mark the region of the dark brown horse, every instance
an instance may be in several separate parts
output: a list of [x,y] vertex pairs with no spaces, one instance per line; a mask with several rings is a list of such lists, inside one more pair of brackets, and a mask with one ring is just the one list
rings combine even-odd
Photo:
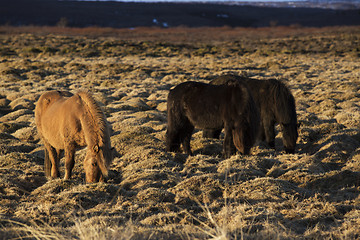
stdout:
[[[275,148],[275,124],[279,122],[281,129],[283,143],[286,153],[294,153],[298,136],[298,129],[295,100],[291,92],[284,83],[274,79],[261,80],[235,75],[223,75],[211,81],[211,84],[219,85],[222,84],[232,84],[235,82],[242,82],[247,84],[259,109],[261,117],[261,125],[259,137],[263,140],[265,140],[270,147]],[[208,131],[204,132],[204,137],[219,137],[220,129],[215,131]]]
[[225,157],[229,157],[237,150],[244,154],[249,154],[251,148],[255,142],[258,132],[260,119],[258,111],[254,101],[246,85],[240,82],[235,82],[231,84],[218,86],[197,82],[186,82],[178,85],[170,91],[167,101],[167,114],[168,126],[166,136],[166,147],[167,151],[179,151],[181,143],[186,154],[192,155],[190,145],[190,141],[194,128],[205,129],[211,130],[225,128],[225,137],[223,145],[223,150]]
[[50,91],[41,95],[36,105],[35,112],[35,120],[38,131],[45,146],[45,173],[47,177],[55,178],[60,177],[59,168],[59,163],[61,152],[64,151],[65,159],[65,174],[64,179],[69,179],[74,165],[74,159],[75,151],[79,148],[87,146],[86,156],[84,160],[84,166],[87,183],[94,182],[103,181],[108,174],[108,169],[112,159],[112,153],[110,139],[109,126],[103,113],[91,95],[85,92],[80,92],[74,95],[69,92],[61,91]]

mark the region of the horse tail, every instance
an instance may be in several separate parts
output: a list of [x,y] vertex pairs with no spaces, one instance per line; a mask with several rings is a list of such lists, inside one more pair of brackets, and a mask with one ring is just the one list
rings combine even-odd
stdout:
[[46,147],[45,146],[44,153],[45,153],[44,168],[45,175],[46,177],[50,177],[51,175],[51,169],[52,165],[49,157],[49,153]]
[[[45,141],[42,132],[42,123],[41,119],[43,114],[51,100],[52,99],[47,97],[47,96],[54,93],[46,93],[41,95],[36,104],[35,111],[35,123],[37,127],[37,130],[40,137],[43,141],[45,144]],[[51,177],[51,169],[52,165],[49,157],[49,153],[44,143],[44,156],[45,154],[44,163],[44,167],[45,177]]]
[[106,176],[108,175],[108,169],[112,160],[111,147],[109,128],[104,114],[95,100],[88,92],[81,91],[77,93],[81,100],[82,104],[84,107],[84,115],[80,120],[84,129],[85,140],[88,147],[99,148],[96,150],[102,150],[104,158],[97,158],[99,167],[103,175]]
[[170,151],[175,152],[179,150],[181,143],[183,139],[183,135],[181,132],[184,123],[187,120],[182,107],[181,108],[182,103],[181,96],[183,85],[178,85],[177,87],[171,90],[168,95],[167,102],[167,120],[166,143],[166,151]]
[[273,79],[269,79],[268,81],[270,82],[271,86],[272,95],[274,98],[275,107],[274,112],[279,123],[286,123],[284,124],[295,123],[296,125],[297,120],[295,102],[295,100],[291,92],[287,86],[283,83],[277,80]]

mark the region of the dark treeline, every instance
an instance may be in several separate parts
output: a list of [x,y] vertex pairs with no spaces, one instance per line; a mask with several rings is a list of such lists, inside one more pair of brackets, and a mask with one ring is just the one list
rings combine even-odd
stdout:
[[242,6],[206,3],[140,3],[108,2],[100,2],[41,0],[5,0],[1,2],[0,13],[0,25],[22,26],[26,25],[49,26],[87,27],[92,26],[122,28],[127,28],[143,26],[156,26],[165,27],[186,26],[190,27],[211,26],[251,27],[258,27],[282,25],[296,25],[316,27],[331,26],[354,25],[360,25],[360,9],[346,10],[337,10],[313,8],[285,8]]

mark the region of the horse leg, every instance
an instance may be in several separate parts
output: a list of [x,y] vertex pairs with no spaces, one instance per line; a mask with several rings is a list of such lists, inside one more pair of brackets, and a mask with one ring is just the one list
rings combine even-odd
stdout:
[[296,140],[298,136],[297,129],[297,125],[295,124],[282,124],[281,122],[280,127],[281,125],[282,136],[283,134],[282,139],[284,147],[286,153],[291,154],[295,153]]
[[44,165],[45,169],[45,173],[47,177],[56,178],[60,177],[59,168],[59,155],[56,149],[51,146],[50,144],[45,142],[45,160]]
[[193,130],[194,130],[194,127],[191,125],[186,128],[182,134],[182,143],[183,149],[185,153],[192,156],[193,154],[191,150],[190,142]]
[[275,148],[275,122],[271,120],[267,120],[269,121],[265,121],[264,124],[263,129],[264,127],[265,136],[267,144],[272,148]]
[[168,129],[166,133],[166,151],[175,152],[179,152],[180,146],[180,140],[179,131],[174,130],[172,129]]
[[172,119],[170,118],[166,135],[166,149],[167,151],[178,152],[180,149],[180,144],[182,144],[184,152],[187,154],[192,155],[191,149],[190,146],[190,141],[192,133],[194,129],[194,127],[186,117],[182,116],[181,115],[180,120],[176,119]]
[[66,146],[65,149],[65,174],[64,179],[66,180],[70,179],[72,171],[72,170],[74,166],[75,147],[71,146]]
[[224,130],[225,130],[225,133],[223,145],[223,154],[225,158],[227,158],[231,157],[232,154],[236,152],[236,149],[233,143],[232,131],[231,128],[226,126]]
[[264,123],[261,121],[260,127],[259,129],[259,133],[258,137],[259,135],[259,140],[262,141],[266,141],[265,131],[264,127]]

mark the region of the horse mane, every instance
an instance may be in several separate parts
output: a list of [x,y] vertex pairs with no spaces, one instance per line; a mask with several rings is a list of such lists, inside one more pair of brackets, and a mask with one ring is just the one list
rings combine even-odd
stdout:
[[92,133],[91,135],[87,134],[89,136],[84,136],[87,138],[91,137],[96,136],[96,139],[86,139],[86,142],[89,143],[93,140],[97,141],[98,145],[102,145],[106,142],[104,142],[105,135],[104,133],[106,129],[106,124],[105,117],[102,112],[100,108],[97,104],[95,100],[89,93],[85,92],[78,92],[77,94],[80,98],[82,103],[83,103],[85,114],[86,116],[83,123],[89,132]]
[[[236,90],[232,94],[234,98],[233,102],[236,108],[238,114],[241,114],[243,120],[241,122],[242,127],[240,133],[242,137],[237,133],[235,135],[233,131],[233,140],[239,144],[239,138],[247,138],[247,142],[242,140],[245,148],[250,148],[256,141],[260,124],[260,114],[258,110],[254,100],[246,84],[240,81],[229,80],[227,83],[230,86],[236,86]],[[241,104],[234,99],[239,99],[242,98]],[[240,126],[236,126],[237,129]]]
[[[232,93],[230,94],[231,98],[232,98],[230,102],[235,104],[232,105],[234,109],[237,114],[241,115],[247,107],[249,99],[250,96],[246,86],[242,83],[240,81],[236,81],[228,80],[226,83],[227,86],[231,89]],[[239,101],[244,104],[238,104],[238,100],[241,99],[243,100]]]
[[[105,145],[110,144],[110,138],[106,118],[100,107],[95,100],[89,93],[84,91],[81,91],[77,93],[84,107],[84,114],[85,116],[81,118],[82,126],[83,124],[84,130],[85,140],[88,146],[89,147],[93,147],[97,144],[99,148],[103,147]],[[107,173],[107,168],[111,161],[111,156],[107,151],[103,151],[105,161],[98,164],[103,173]]]
[[[295,119],[297,118],[295,110],[295,100],[288,87],[282,82],[278,80],[273,79],[269,79],[270,86],[270,90],[273,94],[271,95],[274,96],[274,102],[276,106],[275,110],[275,113],[277,117],[281,123],[290,123]],[[281,108],[281,111],[276,111],[276,110],[280,110]]]

